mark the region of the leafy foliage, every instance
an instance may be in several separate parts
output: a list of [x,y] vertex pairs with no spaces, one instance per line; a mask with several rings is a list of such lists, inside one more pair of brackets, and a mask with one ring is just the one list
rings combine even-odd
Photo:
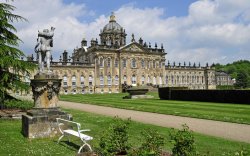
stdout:
[[161,155],[162,149],[164,145],[164,137],[161,136],[158,131],[150,129],[146,130],[145,129],[142,133],[143,138],[141,147],[133,153],[131,154],[134,156],[157,156]]
[[236,79],[237,80],[235,86],[238,88],[247,88],[249,85],[250,80],[249,80],[248,76],[249,77],[247,73],[243,70],[239,70],[237,74]]
[[173,146],[172,152],[173,156],[191,156],[196,155],[195,142],[194,137],[192,133],[192,131],[190,131],[188,126],[185,124],[184,124],[182,129],[177,131],[173,129],[172,130],[170,133],[170,138],[173,143],[174,143],[174,148]]
[[128,134],[128,130],[131,119],[125,120],[123,120],[117,117],[115,117],[109,127],[103,134],[104,135],[100,138],[100,142],[99,145],[101,149],[101,155],[106,156],[112,156],[118,154],[122,155],[123,154],[127,154],[131,146],[130,145],[128,142],[129,135]]
[[6,100],[5,103],[5,107],[8,108],[16,108],[20,109],[25,110],[31,109],[34,105],[33,102],[25,100],[21,101],[22,100]]
[[[239,83],[235,85],[238,87],[242,87],[242,88],[246,87],[250,87],[250,61],[246,60],[239,60],[241,61],[237,61],[230,64],[225,65],[217,64],[215,66],[216,71],[224,71],[229,74],[230,74],[231,77],[236,79],[236,82]],[[244,80],[243,78],[244,83],[243,83],[240,81],[243,80],[238,78],[242,77],[242,73],[244,73]]]
[[28,85],[24,82],[23,83],[24,76],[28,76],[30,75],[30,71],[34,69],[35,65],[33,64],[20,59],[21,57],[25,57],[24,53],[20,50],[18,49],[19,43],[21,41],[17,35],[15,33],[17,32],[16,28],[11,24],[14,22],[23,21],[27,21],[26,19],[18,15],[16,15],[11,12],[15,10],[15,7],[6,3],[0,3],[0,21],[1,19],[0,26],[0,104],[3,104],[8,90],[24,90],[28,89]]

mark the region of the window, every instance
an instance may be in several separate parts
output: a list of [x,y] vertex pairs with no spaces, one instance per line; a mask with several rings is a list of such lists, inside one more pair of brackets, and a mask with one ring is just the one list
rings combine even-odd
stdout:
[[141,80],[141,84],[144,84],[145,82],[145,77],[146,76],[142,75]]
[[109,74],[107,78],[108,84],[108,86],[111,86],[112,84],[112,80],[110,75]]
[[162,85],[162,77],[160,75],[159,80],[159,85]]
[[92,75],[89,75],[89,86],[92,86],[93,84],[93,80]]
[[151,80],[149,75],[148,78],[147,83],[151,83]]
[[76,89],[73,89],[72,92],[72,94],[76,94]]
[[115,77],[115,85],[118,85],[119,83],[119,78],[117,74]]
[[66,87],[67,87],[67,78],[66,74],[63,78],[63,86]]
[[156,64],[154,60],[153,63],[153,68],[156,68]]
[[156,85],[156,77],[154,75],[153,80],[153,85]]
[[151,68],[151,61],[148,61],[148,68]]
[[103,86],[104,84],[104,79],[102,75],[100,77],[100,86]]
[[169,82],[168,77],[168,76],[166,76],[166,85],[168,85],[168,80]]
[[162,63],[160,61],[159,65],[159,68],[162,68]]
[[118,67],[118,59],[115,59],[115,67]]
[[123,77],[124,84],[128,83],[127,82],[127,78],[125,74]]
[[100,67],[103,67],[104,62],[103,58],[100,58]]
[[126,59],[123,59],[123,68],[127,67],[126,66]]
[[76,85],[76,76],[72,76],[72,86],[75,87]]
[[111,67],[111,60],[112,59],[108,58],[107,63],[107,67]]
[[144,60],[141,60],[141,67],[144,68],[145,68],[145,64]]
[[80,80],[81,85],[83,88],[84,84],[84,79],[85,79],[83,75],[81,75]]
[[132,77],[132,85],[136,85],[136,76],[134,74]]
[[131,67],[134,68],[136,68],[136,62],[135,58],[133,58],[131,63]]
[[85,89],[83,87],[82,91],[82,94],[85,94]]

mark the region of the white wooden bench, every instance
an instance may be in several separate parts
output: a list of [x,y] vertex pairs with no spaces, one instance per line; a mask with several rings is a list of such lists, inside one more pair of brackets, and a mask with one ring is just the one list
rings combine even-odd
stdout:
[[[90,131],[89,129],[81,130],[81,126],[80,123],[75,122],[59,118],[56,118],[59,127],[59,131],[63,134],[62,135],[58,140],[58,144],[59,143],[61,139],[65,136],[67,136],[69,142],[69,135],[71,135],[80,138],[83,143],[83,145],[79,148],[78,153],[80,153],[83,147],[86,146],[92,151],[92,149],[90,145],[86,142],[93,139],[93,137],[87,135],[82,133],[83,132]],[[66,129],[64,128],[67,127]]]

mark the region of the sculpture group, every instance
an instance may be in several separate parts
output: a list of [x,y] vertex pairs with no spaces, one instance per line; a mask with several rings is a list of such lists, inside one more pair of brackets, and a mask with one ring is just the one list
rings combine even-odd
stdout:
[[42,32],[38,31],[38,34],[37,43],[35,47],[35,52],[38,53],[38,57],[39,71],[41,73],[45,72],[44,67],[44,63],[46,60],[46,64],[48,73],[51,72],[50,67],[51,49],[53,46],[53,39],[55,27],[51,27],[51,29],[44,29]]

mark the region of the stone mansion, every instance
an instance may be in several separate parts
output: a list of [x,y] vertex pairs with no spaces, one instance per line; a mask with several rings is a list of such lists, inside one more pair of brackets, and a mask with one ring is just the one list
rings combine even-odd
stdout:
[[[162,44],[160,45],[144,42],[142,38],[136,41],[133,34],[132,35],[131,43],[126,43],[126,37],[127,35],[125,29],[119,25],[116,21],[114,14],[112,14],[108,24],[106,24],[100,32],[100,40],[91,39],[89,47],[86,40],[82,39],[80,48],[74,49],[71,56],[69,56],[68,52],[64,51],[57,62],[51,60],[51,67],[54,73],[58,74],[62,80],[61,93],[67,94],[102,93],[115,93],[120,92],[123,84],[126,84],[130,86],[138,86],[143,87],[150,86],[155,87],[160,86],[183,87],[187,87],[190,89],[216,89],[215,78],[215,69],[209,66],[202,67],[191,63],[185,64],[166,63],[166,53]],[[28,58],[31,62],[34,60],[33,56]]]

